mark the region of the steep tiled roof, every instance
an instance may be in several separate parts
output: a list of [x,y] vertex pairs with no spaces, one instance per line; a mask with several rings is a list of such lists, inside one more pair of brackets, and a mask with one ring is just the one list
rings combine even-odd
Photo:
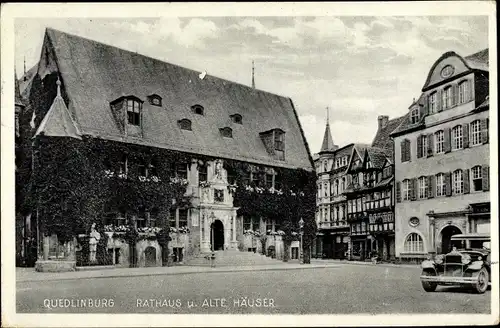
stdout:
[[369,157],[374,168],[382,168],[386,160],[386,158],[391,158],[392,156],[392,152],[385,149],[380,148],[376,147],[368,147],[366,150]]
[[[79,125],[82,134],[98,135],[102,138],[163,148],[282,167],[312,169],[312,159],[291,98],[280,96],[208,75],[201,78],[199,72],[90,40],[47,28],[45,42],[52,51],[57,62],[57,68],[69,99],[68,107]],[[146,100],[143,106],[143,138],[123,136],[110,108],[110,103],[123,95],[134,95],[144,101],[150,94],[159,94],[163,99],[163,107],[152,106]],[[269,155],[258,133],[276,128],[285,130],[285,161],[276,160]],[[180,130],[177,121],[185,118],[192,121],[192,131]],[[222,138],[218,128],[232,127],[232,138]],[[198,115],[192,112],[191,105],[200,104],[206,109],[204,115]],[[243,124],[234,124],[229,116],[236,113],[242,115]],[[39,66],[38,73],[43,72],[47,68]]]
[[59,85],[58,88],[58,93],[52,105],[40,124],[35,135],[40,135],[58,137],[71,137],[81,139],[81,134],[75,122],[73,121],[64,101],[60,94]]
[[390,134],[404,121],[405,115],[388,121],[386,125],[382,129],[378,129],[377,133],[374,138],[371,146],[383,149],[391,154],[392,154],[393,150],[393,142],[390,136]]
[[488,48],[468,56],[464,57],[464,59],[470,67],[474,69],[489,70],[489,50]]

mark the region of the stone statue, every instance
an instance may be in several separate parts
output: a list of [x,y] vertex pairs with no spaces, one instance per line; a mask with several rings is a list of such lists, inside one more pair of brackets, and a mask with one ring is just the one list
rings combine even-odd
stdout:
[[94,222],[91,227],[91,229],[89,243],[90,254],[89,259],[90,263],[94,263],[97,261],[96,256],[97,249],[97,245],[101,237],[99,232],[97,232],[95,228],[96,224]]
[[215,175],[217,179],[222,179],[222,162],[221,160],[217,160],[215,164]]

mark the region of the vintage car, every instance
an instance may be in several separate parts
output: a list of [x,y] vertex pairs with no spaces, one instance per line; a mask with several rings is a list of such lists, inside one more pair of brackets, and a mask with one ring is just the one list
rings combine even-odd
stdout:
[[490,273],[491,260],[490,239],[489,235],[475,233],[466,235],[462,234],[451,236],[451,244],[455,245],[452,251],[446,254],[439,254],[432,260],[426,260],[422,262],[422,273],[420,277],[423,289],[428,292],[434,292],[438,285],[454,285],[471,287],[478,293],[484,293],[491,282]]

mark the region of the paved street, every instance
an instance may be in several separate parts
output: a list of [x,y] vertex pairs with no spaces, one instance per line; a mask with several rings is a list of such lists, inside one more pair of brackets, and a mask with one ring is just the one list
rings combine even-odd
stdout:
[[[257,313],[268,314],[284,313],[297,314],[342,314],[365,313],[381,314],[396,313],[490,313],[490,290],[482,295],[451,287],[439,287],[435,293],[427,293],[422,290],[419,279],[420,268],[416,267],[399,267],[341,264],[336,267],[312,269],[295,269],[274,271],[194,273],[188,274],[79,279],[75,280],[17,282],[17,312],[78,313],[166,313],[241,314]],[[192,301],[196,306],[188,307],[188,301]],[[87,305],[83,307],[82,300],[87,300]],[[88,306],[91,298],[94,306]],[[44,302],[48,305],[51,309],[44,307]]]

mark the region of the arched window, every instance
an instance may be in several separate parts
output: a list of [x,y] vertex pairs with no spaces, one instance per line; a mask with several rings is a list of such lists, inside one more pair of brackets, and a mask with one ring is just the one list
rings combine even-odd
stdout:
[[463,171],[460,169],[453,171],[453,193],[456,194],[461,194],[465,191],[464,190]]
[[442,130],[438,130],[440,131],[435,132],[435,150],[436,154],[443,153],[444,151],[444,131]]
[[179,127],[183,130],[187,130],[192,131],[192,124],[190,120],[188,119],[182,119],[178,121]]
[[446,192],[445,185],[445,177],[443,173],[440,173],[436,175],[436,196],[444,196]]
[[232,131],[233,130],[229,127],[225,127],[220,129],[220,132],[223,137],[229,138],[233,138]]
[[428,197],[428,180],[426,176],[423,176],[418,179],[418,184],[419,188],[418,191],[419,199],[424,199]]
[[447,87],[442,91],[442,108],[445,109],[450,108],[452,103],[452,90],[451,86]]
[[452,128],[452,149],[455,150],[462,149],[463,147],[463,134],[462,125],[458,125]]
[[198,104],[194,105],[191,108],[194,113],[200,115],[204,115],[204,107]]
[[471,171],[472,171],[472,179],[473,187],[474,191],[481,191],[482,189],[482,167],[480,166],[474,166]]
[[429,113],[436,113],[437,111],[437,92],[434,92],[429,95]]
[[471,145],[478,145],[482,143],[481,128],[481,124],[480,120],[476,120],[470,123],[470,135]]
[[408,179],[406,179],[402,181],[402,199],[405,200],[410,200],[410,180]]
[[325,160],[323,163],[323,168],[324,172],[327,172],[328,170],[328,162]]
[[459,103],[464,103],[468,101],[469,99],[469,86],[468,81],[464,81],[460,83],[458,87],[459,93],[459,100],[458,98]]
[[422,253],[424,252],[423,241],[422,237],[417,233],[410,233],[406,238],[404,244],[404,252],[407,253]]

